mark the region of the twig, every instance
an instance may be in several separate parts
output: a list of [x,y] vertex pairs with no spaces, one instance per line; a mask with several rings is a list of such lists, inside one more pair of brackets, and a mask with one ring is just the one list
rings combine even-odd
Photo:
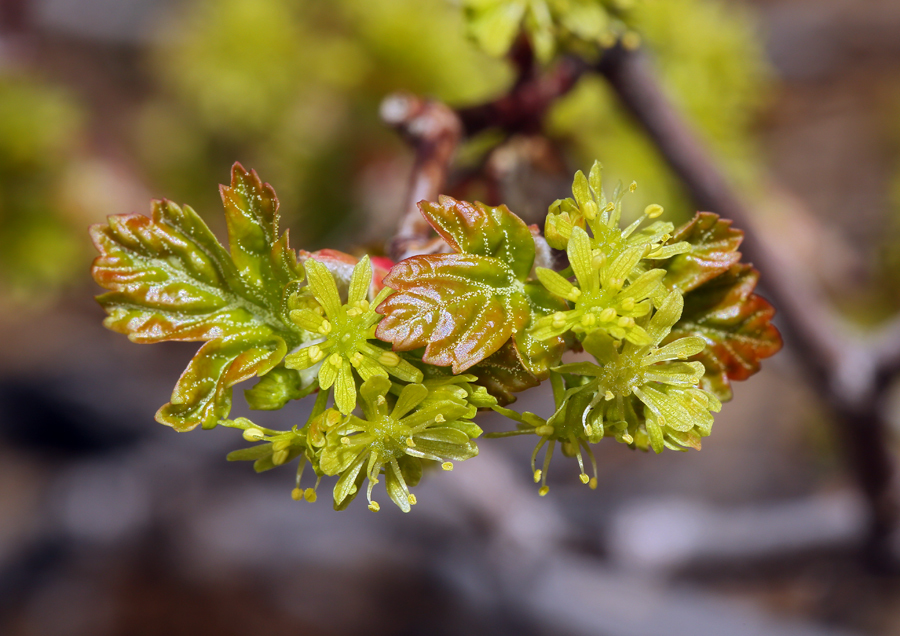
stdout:
[[437,101],[426,100],[410,94],[395,94],[386,98],[381,105],[381,118],[388,124],[397,129],[415,149],[415,159],[405,211],[399,229],[390,246],[390,254],[394,261],[432,250],[431,229],[419,212],[416,204],[422,200],[436,200],[446,182],[450,163],[462,135],[462,126],[455,112],[447,106]]
[[646,131],[701,209],[709,209],[734,220],[747,230],[741,251],[762,271],[765,291],[779,311],[787,345],[793,347],[799,361],[817,389],[832,409],[855,476],[868,500],[871,518],[868,553],[877,565],[884,566],[891,555],[890,541],[897,517],[893,488],[893,459],[888,448],[888,427],[882,414],[886,372],[896,373],[900,362],[900,323],[886,336],[873,341],[879,352],[869,343],[845,336],[850,330],[840,321],[813,284],[783,262],[781,258],[760,241],[753,229],[753,218],[716,166],[694,133],[666,97],[640,54],[617,47],[605,53],[597,69],[609,82],[626,108]]
[[589,65],[579,58],[565,56],[550,73],[542,74],[530,69],[520,73],[518,80],[507,94],[494,101],[481,105],[460,109],[458,113],[463,125],[467,136],[472,136],[487,129],[496,127],[508,132],[536,133],[541,131],[544,118],[548,110],[557,99],[571,90],[583,74],[590,69]]

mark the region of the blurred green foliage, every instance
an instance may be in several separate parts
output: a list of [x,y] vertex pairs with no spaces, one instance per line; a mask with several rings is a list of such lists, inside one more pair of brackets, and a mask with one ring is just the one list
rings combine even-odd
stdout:
[[598,46],[608,48],[623,36],[636,45],[639,39],[629,32],[626,25],[629,10],[635,5],[635,0],[463,0],[469,34],[484,50],[496,56],[506,55],[521,30],[526,33],[539,59],[547,63],[558,50],[585,54],[596,58]]
[[63,190],[70,162],[75,161],[83,119],[81,112],[73,97],[59,87],[49,85],[36,78],[12,75],[0,76],[0,292],[15,298],[37,299],[51,295],[72,273],[72,265],[89,246],[84,242],[84,229],[69,220],[66,213]]
[[198,0],[174,12],[151,58],[163,90],[143,111],[137,131],[139,152],[153,179],[169,194],[197,203],[201,209],[213,209],[207,184],[218,181],[233,160],[240,160],[276,183],[285,203],[286,221],[296,226],[298,245],[320,247],[328,232],[333,244],[347,233],[348,217],[359,216],[362,205],[353,187],[354,179],[368,162],[401,150],[400,142],[378,120],[378,104],[387,93],[401,89],[435,96],[453,104],[483,100],[504,90],[512,76],[505,64],[479,51],[467,41],[459,8],[442,0],[338,0],[327,3],[308,0]]
[[[193,205],[204,215],[220,206],[209,184],[221,182],[234,160],[249,165],[278,187],[286,226],[292,228],[294,244],[309,249],[347,246],[354,240],[382,240],[381,236],[366,237],[363,219],[397,206],[384,192],[401,192],[405,186],[404,162],[410,159],[407,147],[378,119],[378,107],[385,94],[399,89],[434,96],[455,106],[483,102],[507,91],[514,73],[505,61],[488,55],[468,36],[462,3],[444,0],[193,0],[176,4],[137,57],[144,65],[143,90],[120,111],[134,122],[114,154],[130,159],[127,169],[153,194]],[[72,185],[91,158],[81,144],[84,123],[102,128],[103,122],[85,119],[76,101],[61,89],[34,78],[0,78],[0,279],[4,288],[41,293],[82,275],[84,225],[116,210],[73,211]],[[638,31],[664,77],[666,87],[713,146],[740,184],[753,184],[755,157],[747,129],[765,91],[765,70],[750,20],[744,12],[719,0],[666,0],[635,3],[628,24]],[[547,129],[566,147],[571,168],[584,167],[597,156],[607,164],[608,178],[637,178],[639,204],[661,200],[682,202],[670,211],[685,218],[694,212],[648,139],[624,116],[600,78],[588,77],[553,110]]]
[[[631,13],[633,26],[641,34],[644,48],[649,52],[669,96],[688,117],[737,185],[751,194],[757,179],[758,160],[750,129],[755,116],[766,97],[768,73],[763,51],[751,17],[745,9],[713,0],[668,0],[636,3]],[[604,162],[606,179],[636,180],[639,185],[635,210],[660,200],[675,203],[671,212],[683,221],[694,212],[680,185],[653,144],[618,104],[614,94],[600,77],[588,77],[568,96],[559,102],[552,114],[550,128],[553,133],[568,140],[579,166],[585,166],[597,156]]]

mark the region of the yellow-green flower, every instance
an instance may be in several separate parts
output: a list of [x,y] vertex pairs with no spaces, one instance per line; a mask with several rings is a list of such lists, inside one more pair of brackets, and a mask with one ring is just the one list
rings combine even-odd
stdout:
[[576,226],[572,230],[567,251],[577,286],[551,269],[538,268],[537,277],[549,291],[570,301],[574,306],[572,310],[556,312],[539,320],[532,336],[540,341],[551,338],[571,330],[582,337],[597,330],[603,330],[615,339],[624,339],[637,345],[644,345],[650,342],[645,331],[635,320],[648,314],[652,310],[651,297],[659,291],[666,271],[659,269],[652,269],[639,275],[629,284],[629,277],[644,256],[644,247],[640,245],[628,247],[610,261],[600,249],[592,249],[590,239],[585,231]]
[[423,373],[389,349],[375,337],[375,328],[381,317],[374,310],[392,291],[385,287],[370,304],[368,294],[372,279],[372,269],[368,256],[364,256],[354,268],[350,282],[346,304],[341,304],[337,286],[332,275],[325,266],[312,259],[306,262],[309,289],[322,310],[296,309],[291,312],[291,319],[303,329],[319,336],[323,339],[298,350],[285,358],[285,367],[302,371],[319,363],[318,380],[320,388],[327,390],[333,386],[336,407],[345,415],[351,413],[356,405],[357,388],[352,368],[364,381],[378,376],[387,378],[389,374],[407,382],[421,382]]
[[[697,336],[684,337],[660,346],[680,317],[684,300],[677,290],[672,290],[644,328],[650,342],[641,346],[629,341],[619,347],[614,341],[599,333],[584,340],[585,349],[595,356],[599,364],[586,362],[563,365],[557,371],[583,377],[587,380],[579,390],[594,395],[581,415],[586,435],[596,435],[601,431],[629,444],[644,436],[657,454],[665,447],[691,446],[699,448],[699,438],[709,434],[713,423],[713,413],[721,410],[721,402],[712,394],[698,387],[705,370],[701,362],[683,362],[686,358],[700,353],[705,347],[705,341]],[[643,409],[629,398],[633,395],[643,405]]]
[[319,462],[320,470],[327,475],[340,475],[334,489],[334,504],[336,509],[343,509],[358,493],[364,480],[368,478],[367,496],[370,510],[379,511],[380,505],[372,499],[372,489],[384,473],[387,494],[406,513],[416,501],[408,487],[417,485],[422,473],[422,459],[440,462],[445,470],[452,470],[452,461],[461,461],[476,456],[479,450],[472,440],[481,434],[481,428],[465,418],[471,415],[470,406],[464,399],[446,394],[438,395],[423,384],[407,384],[393,397],[391,380],[375,375],[363,383],[360,389],[364,418],[351,415],[327,431]]

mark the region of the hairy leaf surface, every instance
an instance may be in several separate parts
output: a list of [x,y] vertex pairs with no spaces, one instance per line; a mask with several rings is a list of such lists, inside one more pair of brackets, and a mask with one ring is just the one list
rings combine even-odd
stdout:
[[665,282],[669,288],[677,287],[683,292],[687,292],[725,272],[740,260],[741,254],[737,251],[743,239],[743,232],[732,228],[730,220],[720,219],[718,215],[707,212],[698,212],[691,221],[676,229],[670,243],[684,241],[692,245],[690,251],[659,262],[655,266],[667,270]]
[[514,394],[539,385],[541,381],[523,365],[512,342],[508,342],[496,352],[469,370],[478,377],[478,383],[486,388],[503,406],[513,402],[517,399]]
[[732,397],[731,381],[747,379],[759,370],[761,359],[774,355],[782,346],[781,336],[771,321],[775,311],[769,302],[753,292],[760,275],[751,265],[737,263],[727,271],[684,295],[684,308],[680,319],[666,341],[693,335],[702,337],[708,344],[704,351],[691,359],[701,361],[707,370],[700,385],[724,401]]
[[157,413],[157,421],[187,431],[200,424],[210,428],[229,413],[232,384],[269,370],[283,358],[286,348],[300,343],[300,333],[282,314],[282,292],[288,283],[302,279],[302,270],[288,244],[287,233],[278,237],[278,201],[270,186],[262,184],[257,175],[234,164],[231,185],[220,187],[227,221],[230,252],[225,250],[199,216],[189,207],[180,207],[168,201],[154,201],[150,218],[137,214],[111,216],[106,224],[92,226],[91,233],[99,254],[91,269],[96,282],[110,291],[97,298],[108,314],[103,324],[136,342],[151,343],[169,340],[207,341],[180,379],[170,402]]
[[494,208],[477,203],[472,205],[442,195],[438,203],[420,202],[419,207],[426,219],[458,253],[437,255],[415,256],[395,265],[384,279],[385,285],[397,291],[377,308],[385,317],[378,326],[377,337],[393,344],[395,349],[405,351],[425,346],[424,362],[441,366],[451,365],[455,374],[461,372],[493,354],[513,335],[524,328],[537,304],[531,300],[524,284],[535,258],[534,240],[526,224],[504,206]]

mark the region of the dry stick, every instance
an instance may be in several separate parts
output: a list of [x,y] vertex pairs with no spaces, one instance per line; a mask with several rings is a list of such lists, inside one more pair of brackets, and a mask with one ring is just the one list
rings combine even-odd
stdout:
[[884,416],[884,393],[891,376],[897,373],[900,360],[900,324],[868,344],[852,340],[844,335],[849,332],[811,283],[783,263],[781,258],[761,242],[753,231],[753,218],[729,185],[691,129],[666,97],[642,56],[617,47],[604,54],[597,68],[616,92],[624,106],[647,132],[701,209],[708,209],[734,220],[747,230],[741,251],[763,272],[764,289],[779,312],[787,344],[792,347],[816,389],[832,408],[854,474],[870,505],[870,534],[865,551],[875,567],[893,567],[896,561],[889,545],[897,517],[893,488],[893,459],[889,450],[888,426]]
[[417,203],[422,200],[435,201],[445,186],[451,160],[462,136],[462,126],[456,113],[446,105],[436,101],[426,100],[410,94],[394,94],[384,100],[381,107],[381,116],[383,121],[398,130],[401,134],[415,149],[415,159],[405,211],[397,234],[393,239],[389,249],[391,257],[396,261],[427,250],[432,236],[430,227],[418,210]]

